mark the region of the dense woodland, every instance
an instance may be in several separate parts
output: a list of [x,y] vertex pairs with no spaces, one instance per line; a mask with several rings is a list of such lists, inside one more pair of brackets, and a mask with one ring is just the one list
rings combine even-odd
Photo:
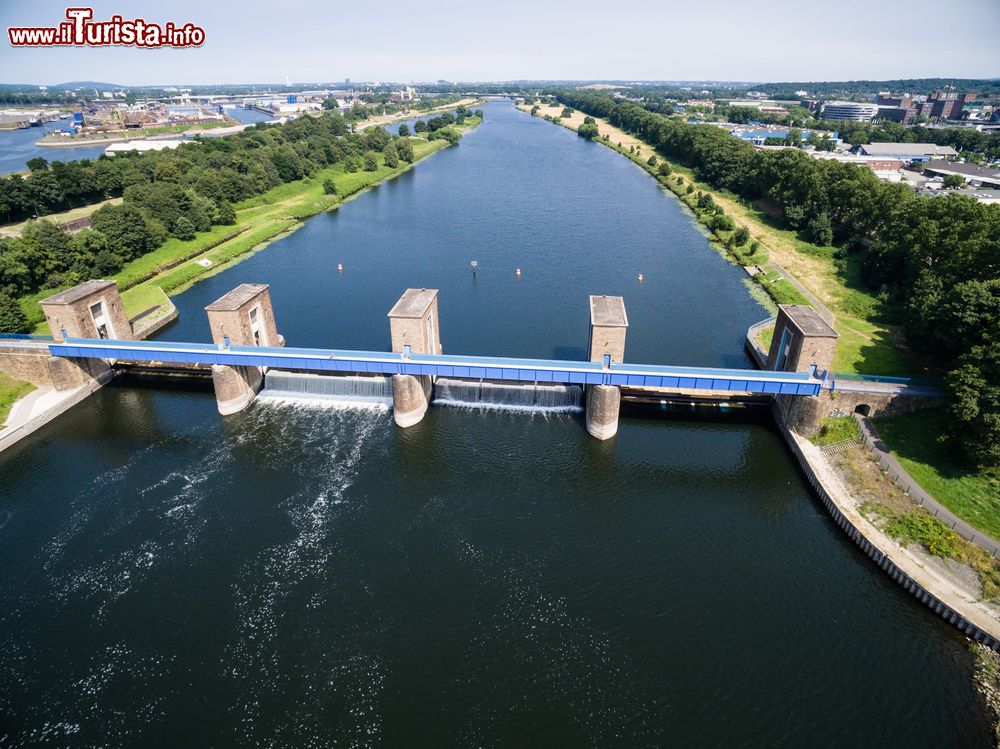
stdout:
[[836,245],[841,262],[860,261],[864,281],[883,303],[872,314],[899,318],[912,345],[944,372],[951,399],[955,438],[969,458],[981,464],[1000,464],[1000,205],[985,205],[965,196],[920,197],[905,185],[883,182],[867,169],[834,161],[816,160],[800,150],[761,151],[717,127],[693,124],[647,111],[636,104],[616,101],[605,95],[569,89],[550,92],[566,105],[605,119],[649,143],[663,154],[694,168],[700,179],[749,201],[763,201],[779,211],[786,225],[800,232],[804,239],[822,245]]
[[[378,152],[389,167],[414,160],[413,146],[408,138],[391,135],[379,126],[355,134],[340,113],[326,113],[318,117],[303,117],[282,125],[261,124],[235,135],[205,139],[170,150],[102,157],[94,161],[62,162],[33,159],[28,177],[16,174],[0,179],[0,215],[9,222],[122,196],[122,204],[104,206],[92,214],[93,227],[69,235],[49,220],[29,221],[19,238],[0,238],[0,332],[22,332],[28,325],[15,299],[32,292],[113,274],[127,262],[159,247],[168,236],[189,239],[213,226],[237,223],[233,204],[336,164],[349,172],[378,169]],[[463,107],[417,123],[417,131],[428,137],[457,141],[460,133],[448,126],[461,123],[471,113]]]

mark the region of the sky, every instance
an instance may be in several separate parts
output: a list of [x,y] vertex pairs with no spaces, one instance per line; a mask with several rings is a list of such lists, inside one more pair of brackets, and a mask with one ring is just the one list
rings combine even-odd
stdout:
[[207,0],[120,0],[93,4],[95,21],[116,15],[156,22],[193,23],[205,29],[206,43],[195,49],[77,48],[14,48],[5,34],[9,26],[54,26],[65,19],[66,3],[47,0],[0,0],[5,37],[0,44],[0,82],[50,84],[86,80],[132,85],[352,81],[479,81],[543,79],[803,81],[935,77],[1000,78],[1000,0],[739,0],[633,0],[622,3],[588,0],[510,0],[490,3],[462,0],[375,2],[368,0]]

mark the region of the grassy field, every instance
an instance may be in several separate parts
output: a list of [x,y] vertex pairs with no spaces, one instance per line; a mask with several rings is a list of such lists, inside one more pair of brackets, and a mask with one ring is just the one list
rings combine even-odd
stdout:
[[[651,154],[671,166],[671,176],[657,178],[700,217],[696,204],[697,191],[708,193],[738,227],[747,227],[752,241],[760,243],[760,250],[751,257],[738,248],[730,253],[741,265],[760,265],[765,272],[755,279],[777,303],[809,303],[807,299],[767,263],[772,260],[780,264],[835,314],[835,327],[840,334],[833,363],[833,371],[879,375],[919,375],[926,370],[907,348],[901,331],[891,323],[892,312],[861,284],[857,265],[839,263],[834,256],[835,248],[817,246],[804,241],[795,232],[785,228],[762,207],[748,205],[736,195],[715,189],[698,180],[692,170],[654,151],[649,145],[596,117],[600,141],[643,166]],[[540,105],[539,115],[554,118],[561,124],[575,130],[583,122],[584,114],[575,110],[571,117],[559,118],[563,105]],[[717,238],[719,248],[731,232],[719,232]],[[523,105],[522,110],[530,110],[530,105]]]
[[878,417],[873,420],[878,434],[910,475],[923,489],[961,518],[988,533],[996,539],[1000,539],[1000,468],[977,470],[964,465],[955,458],[947,446],[937,440],[946,428],[946,415],[942,409],[933,409],[892,417]]
[[860,438],[860,431],[856,421],[851,415],[844,417],[828,417],[823,419],[820,430],[811,440],[819,446],[831,445]]
[[[343,202],[384,180],[399,174],[412,166],[403,161],[395,169],[385,166],[383,156],[378,154],[379,168],[373,172],[346,172],[339,166],[321,170],[302,180],[284,184],[236,205],[237,224],[233,226],[217,226],[185,242],[171,237],[160,248],[129,263],[111,278],[118,282],[127,315],[131,317],[163,302],[163,294],[178,293],[200,279],[265,246],[274,239],[298,227],[303,219],[322,211],[335,209]],[[50,333],[38,302],[62,289],[47,289],[21,299],[20,303],[36,333]],[[447,141],[413,138],[414,162],[448,146]],[[328,178],[336,184],[337,195],[324,194],[323,184]],[[469,118],[463,129],[468,131],[479,124],[478,118]]]
[[28,383],[17,380],[0,371],[0,429],[3,428],[2,424],[6,420],[11,408],[16,401],[20,398],[34,390],[36,387]]

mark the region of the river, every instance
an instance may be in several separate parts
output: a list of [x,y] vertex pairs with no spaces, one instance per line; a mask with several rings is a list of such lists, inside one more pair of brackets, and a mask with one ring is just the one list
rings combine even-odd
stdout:
[[[65,127],[72,124],[72,120],[60,120],[33,127],[14,130],[0,131],[0,174],[27,170],[27,161],[39,156],[49,161],[65,161],[100,158],[109,144],[50,147],[36,145],[37,141],[50,132],[58,132],[61,127]],[[241,108],[226,109],[227,114],[238,122],[250,124],[273,121],[273,117],[264,113]]]
[[[914,746],[988,746],[989,728],[972,686],[972,661],[964,638],[908,595],[857,550],[813,497],[779,436],[768,424],[739,421],[623,419],[617,439],[602,444],[588,437],[578,417],[432,408],[421,424],[401,432],[386,412],[257,403],[238,416],[219,418],[211,392],[110,386],[0,457],[0,739],[21,746],[46,738],[57,745],[445,745]],[[175,298],[182,317],[161,338],[209,340],[204,306],[241,282],[269,282],[278,325],[290,345],[388,349],[388,309],[407,286],[440,288],[441,337],[446,352],[582,358],[587,341],[588,293],[622,294],[629,314],[628,361],[749,367],[741,342],[746,326],[767,314],[748,294],[741,272],[718,255],[680,205],[628,159],[496,101],[480,127],[450,148]]]

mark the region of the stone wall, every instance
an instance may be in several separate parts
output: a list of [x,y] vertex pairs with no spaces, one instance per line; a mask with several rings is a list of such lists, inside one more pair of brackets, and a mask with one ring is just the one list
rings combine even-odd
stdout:
[[857,412],[867,416],[892,416],[941,405],[941,399],[927,396],[902,395],[898,393],[883,393],[822,390],[818,396],[777,396],[777,408],[785,423],[795,428],[797,432],[810,437],[818,431],[824,418],[849,416]]
[[111,370],[103,360],[95,359],[70,359],[51,356],[46,345],[34,347],[0,345],[0,370],[12,377],[42,388],[53,388],[60,391],[74,389],[93,380],[106,381],[111,378]]

